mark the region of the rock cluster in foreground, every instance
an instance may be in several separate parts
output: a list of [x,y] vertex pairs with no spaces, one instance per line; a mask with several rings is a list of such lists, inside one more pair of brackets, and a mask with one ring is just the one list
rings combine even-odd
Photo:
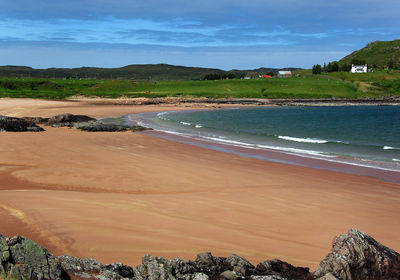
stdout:
[[37,132],[44,131],[44,129],[38,126],[34,123],[27,121],[23,119],[11,117],[4,116],[0,116],[0,132],[4,131],[17,132]]
[[124,131],[141,131],[146,129],[145,127],[134,125],[107,123],[95,119],[85,115],[61,114],[49,118],[35,117],[31,117],[17,118],[5,116],[0,116],[0,131],[23,132],[33,132],[46,131],[41,127],[38,124],[56,127],[74,127],[81,130],[95,132],[103,131],[107,132]]
[[119,263],[104,265],[93,259],[84,259],[68,256],[54,256],[46,249],[26,238],[18,236],[9,238],[0,235],[0,277],[11,279],[52,279],[57,280],[80,279],[129,279],[196,280],[220,279],[231,280],[241,279],[258,280],[307,280],[311,279],[328,280],[351,280],[400,279],[400,255],[394,251],[380,244],[368,235],[357,230],[350,230],[349,232],[334,239],[332,249],[314,273],[309,272],[309,268],[295,267],[287,263],[276,259],[261,262],[256,267],[243,258],[233,254],[228,257],[216,257],[209,253],[199,253],[195,261],[187,261],[179,258],[170,260],[149,255],[143,257],[142,263],[135,268],[130,267]]

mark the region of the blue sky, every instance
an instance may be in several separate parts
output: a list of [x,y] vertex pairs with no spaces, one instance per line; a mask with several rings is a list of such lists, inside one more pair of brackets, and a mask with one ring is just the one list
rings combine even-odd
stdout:
[[262,67],[300,67],[309,68],[314,64],[337,60],[372,41],[381,40],[391,40],[400,38],[399,18],[400,8],[400,0],[334,0],[280,0],[273,1],[249,0],[207,0],[199,1],[177,0],[149,0],[143,1],[127,0],[0,0],[0,65],[25,65],[37,68],[94,66],[103,67],[118,67],[130,64],[165,63],[190,66],[211,67],[226,69],[248,69]]

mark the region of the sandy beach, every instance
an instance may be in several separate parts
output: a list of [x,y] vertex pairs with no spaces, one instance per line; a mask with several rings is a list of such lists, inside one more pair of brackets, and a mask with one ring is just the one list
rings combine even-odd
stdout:
[[[354,228],[364,231],[388,247],[400,252],[400,184],[385,182],[375,178],[257,160],[180,143],[140,133],[125,132],[105,133],[82,132],[75,129],[45,127],[46,133],[0,133],[0,233],[7,235],[24,235],[42,244],[56,254],[70,254],[80,257],[95,258],[104,263],[119,262],[135,266],[145,254],[192,259],[200,252],[209,251],[216,255],[227,256],[233,252],[246,258],[254,264],[265,259],[279,258],[294,265],[305,266],[315,269],[329,251],[333,237]],[[180,105],[95,105],[84,100],[72,102],[19,99],[0,99],[0,115],[15,116],[36,116],[47,117],[62,113],[84,114],[95,117],[120,116],[126,114],[153,111],[195,109],[190,104]]]

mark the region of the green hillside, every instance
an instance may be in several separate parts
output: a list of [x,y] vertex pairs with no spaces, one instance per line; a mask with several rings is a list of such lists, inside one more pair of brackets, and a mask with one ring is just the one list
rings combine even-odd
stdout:
[[339,61],[339,64],[351,64],[356,61],[362,62],[366,63],[374,68],[383,68],[400,69],[400,40],[395,40],[393,41],[377,41],[370,43],[365,47],[350,54]]

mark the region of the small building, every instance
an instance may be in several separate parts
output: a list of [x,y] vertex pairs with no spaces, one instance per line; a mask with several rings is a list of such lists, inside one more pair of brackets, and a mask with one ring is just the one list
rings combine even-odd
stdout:
[[273,78],[271,77],[273,76],[264,74],[261,76],[263,79],[268,78]]
[[367,73],[368,71],[368,66],[367,64],[363,65],[356,65],[352,64],[351,73]]
[[290,71],[278,71],[278,77],[284,78],[289,77],[293,76],[292,75],[292,72]]

